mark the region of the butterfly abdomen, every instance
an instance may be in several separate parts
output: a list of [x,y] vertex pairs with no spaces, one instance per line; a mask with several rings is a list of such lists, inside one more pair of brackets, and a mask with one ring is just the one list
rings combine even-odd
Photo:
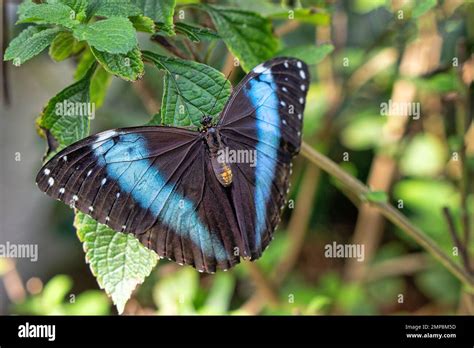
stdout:
[[226,187],[230,186],[232,183],[233,174],[230,166],[227,162],[225,156],[221,155],[226,153],[225,150],[224,145],[221,140],[219,131],[212,127],[206,130],[205,139],[207,146],[209,155],[214,173],[220,184]]

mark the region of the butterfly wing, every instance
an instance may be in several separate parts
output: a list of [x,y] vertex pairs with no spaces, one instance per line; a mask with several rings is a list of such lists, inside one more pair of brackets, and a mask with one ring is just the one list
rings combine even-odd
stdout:
[[260,65],[253,69],[236,88],[223,111],[219,126],[223,141],[229,148],[237,150],[256,151],[256,162],[254,167],[248,163],[236,163],[232,164],[234,178],[232,186],[232,197],[244,247],[243,252],[244,256],[250,255],[252,259],[258,258],[269,243],[280,218],[280,211],[285,206],[291,171],[291,160],[300,150],[303,113],[309,81],[309,73],[306,64],[294,58],[276,58]]
[[238,229],[229,199],[213,174],[211,165],[198,132],[172,127],[137,127],[109,131],[86,138],[68,147],[56,155],[42,168],[37,177],[37,184],[45,193],[74,207],[115,230],[135,234],[142,243],[156,251],[160,256],[169,258],[181,264],[189,264],[201,271],[214,272],[217,268],[228,269],[239,261],[232,251],[237,242],[235,233]]

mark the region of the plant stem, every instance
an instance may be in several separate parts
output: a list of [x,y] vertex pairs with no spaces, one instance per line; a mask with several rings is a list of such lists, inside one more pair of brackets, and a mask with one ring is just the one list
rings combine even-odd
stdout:
[[[438,247],[436,243],[421,230],[415,226],[402,214],[398,210],[388,203],[384,202],[371,202],[372,205],[379,210],[381,214],[418,242],[421,246],[440,262],[455,276],[464,284],[470,288],[474,288],[474,279],[469,273],[457,264],[446,254]],[[352,192],[362,197],[369,193],[370,189],[357,179],[347,173],[334,162],[315,150],[303,141],[301,150],[303,156],[330,175],[337,179]]]

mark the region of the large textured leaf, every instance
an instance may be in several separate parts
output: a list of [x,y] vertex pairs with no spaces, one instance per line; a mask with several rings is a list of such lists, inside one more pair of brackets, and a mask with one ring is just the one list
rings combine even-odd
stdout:
[[96,58],[100,63],[107,71],[124,79],[130,81],[135,81],[143,75],[144,71],[144,66],[143,62],[141,58],[141,54],[140,49],[136,48],[125,54],[111,54],[106,52],[102,52],[92,47],[92,52]]
[[18,66],[40,53],[51,44],[55,37],[61,30],[57,28],[46,29],[44,30],[36,26],[31,26],[24,30],[14,39],[10,43],[5,52],[4,61],[13,60],[14,65]]
[[[85,106],[90,102],[90,95],[89,91],[91,78],[95,69],[95,63],[80,80],[64,89],[49,101],[37,122],[38,126],[42,129],[46,136],[49,144],[54,143],[56,147],[48,150],[53,151],[58,150],[79,140],[88,135],[90,123],[89,116],[82,114],[83,109],[76,108],[77,113],[70,113],[75,110],[64,105]],[[69,111],[65,112],[66,108]]]
[[136,32],[131,22],[127,18],[117,17],[116,16],[87,25],[81,25],[75,28],[74,35],[80,41],[85,40],[92,46],[99,50],[114,54],[127,53],[136,47],[137,43]]
[[249,12],[240,10],[206,5],[199,6],[208,12],[219,34],[222,38],[231,52],[239,59],[242,67],[247,72],[257,65],[275,55],[278,47],[278,42],[272,33],[271,21],[253,12]]
[[136,5],[142,10],[144,15],[151,18],[156,22],[161,23],[167,26],[171,27],[173,24],[173,19],[174,11],[176,4],[176,0],[158,0],[160,1],[152,0],[133,0]]
[[30,22],[41,24],[54,24],[61,25],[68,28],[74,28],[79,22],[76,18],[76,13],[72,8],[62,3],[57,2],[55,3],[47,3],[35,5],[30,5],[22,9],[20,23],[32,23]]
[[317,64],[325,58],[329,53],[333,51],[334,47],[329,44],[324,44],[319,46],[311,45],[305,45],[290,47],[284,49],[278,52],[277,56],[285,56],[292,57],[300,59],[304,61],[308,64]]
[[72,9],[78,14],[81,12],[86,12],[89,5],[89,0],[60,0],[60,2],[68,6]]
[[100,4],[97,11],[95,15],[99,16],[108,17],[119,16],[123,17],[136,16],[142,14],[141,9],[134,4],[132,0],[101,0]]
[[82,213],[78,212],[75,219],[75,225],[79,239],[83,242],[87,260],[93,273],[96,277],[100,287],[104,289],[111,298],[116,306],[119,313],[122,313],[125,305],[131,294],[138,284],[142,283],[156,265],[158,258],[155,252],[144,247],[133,235],[116,232],[112,230],[105,225],[100,224],[90,217]]
[[230,83],[225,78],[223,74],[211,67],[206,65],[190,61],[167,57],[144,51],[144,58],[154,62],[158,68],[166,71],[161,113],[162,123],[168,125],[186,126],[193,125],[198,126],[203,115],[209,115],[215,118],[222,109],[230,94]]

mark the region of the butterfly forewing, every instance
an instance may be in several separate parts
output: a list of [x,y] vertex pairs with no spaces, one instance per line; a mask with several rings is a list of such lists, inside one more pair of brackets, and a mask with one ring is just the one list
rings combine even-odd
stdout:
[[228,269],[238,262],[232,252],[232,247],[237,244],[232,231],[238,232],[230,203],[221,202],[220,195],[226,195],[208,167],[203,143],[199,139],[199,133],[172,127],[139,127],[105,132],[85,139],[63,150],[46,163],[37,176],[37,184],[45,193],[74,207],[116,230],[136,234],[143,244],[155,250],[160,256],[167,257],[181,264],[189,264],[201,271],[214,272],[217,268]]

